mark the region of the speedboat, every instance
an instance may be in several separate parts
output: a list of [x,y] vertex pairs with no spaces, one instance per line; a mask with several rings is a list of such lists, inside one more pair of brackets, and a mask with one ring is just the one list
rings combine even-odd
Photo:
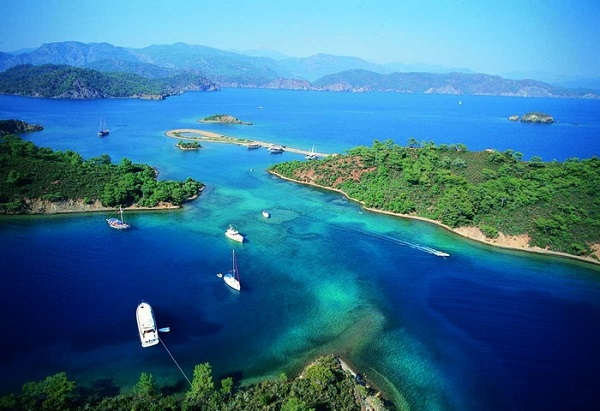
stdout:
[[230,239],[238,242],[243,243],[245,239],[243,235],[238,232],[233,226],[229,226],[229,227],[225,233],[226,236]]
[[140,340],[142,347],[149,347],[159,343],[158,333],[152,307],[147,303],[143,301],[138,305],[136,312],[136,316]]

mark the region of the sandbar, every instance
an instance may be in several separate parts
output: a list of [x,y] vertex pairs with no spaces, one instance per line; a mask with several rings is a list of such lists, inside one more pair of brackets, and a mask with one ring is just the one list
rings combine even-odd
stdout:
[[[279,145],[273,143],[246,139],[223,135],[218,133],[197,129],[191,129],[176,129],[170,130],[165,133],[168,137],[188,140],[234,144],[244,146],[248,146],[252,144],[258,144],[261,146],[266,148]],[[298,149],[296,148],[284,146],[284,151],[306,155],[311,154],[311,151]],[[319,157],[326,157],[331,154],[312,152]]]

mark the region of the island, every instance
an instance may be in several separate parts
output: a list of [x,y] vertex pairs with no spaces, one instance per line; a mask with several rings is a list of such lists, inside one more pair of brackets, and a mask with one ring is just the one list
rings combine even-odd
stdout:
[[520,117],[517,115],[512,115],[507,118],[511,121],[518,121],[532,123],[536,123],[549,124],[554,122],[554,118],[550,115],[540,112],[529,112]]
[[235,117],[227,114],[216,114],[204,118],[198,121],[205,123],[219,123],[228,124],[249,125],[254,125],[250,122],[246,122],[242,121]]
[[523,162],[521,153],[512,150],[471,152],[462,144],[437,146],[433,143],[412,143],[407,147],[398,146],[391,140],[375,141],[371,147],[360,146],[351,149],[345,154],[314,161],[291,161],[271,165],[267,170],[271,173],[290,180],[337,191],[360,203],[367,209],[399,216],[423,219],[440,225],[461,235],[494,245],[529,251],[558,254],[596,263],[600,262],[600,205],[597,199],[597,189],[600,185],[600,158],[570,159],[562,163],[544,162],[538,156]]
[[176,143],[176,147],[184,151],[193,150],[197,150],[203,147],[196,141],[188,142],[186,142],[185,142],[181,140]]
[[160,387],[152,373],[141,372],[138,382],[132,381],[127,391],[102,396],[94,395],[94,388],[76,389],[76,382],[68,379],[66,372],[59,372],[40,381],[27,382],[20,393],[8,394],[0,397],[0,404],[4,405],[3,409],[21,410],[28,409],[72,410],[81,408],[91,411],[122,409],[201,410],[257,410],[261,409],[306,411],[313,410],[365,410],[382,411],[396,409],[396,405],[386,400],[378,390],[367,382],[364,376],[355,372],[340,358],[330,354],[316,359],[304,367],[299,376],[289,380],[285,375],[247,386],[238,386],[231,377],[222,378],[217,386],[214,380],[210,363],[197,364],[194,368],[192,380],[185,393],[175,392],[173,386]]
[[204,188],[204,184],[189,178],[184,181],[157,181],[157,170],[146,164],[135,164],[125,157],[119,164],[113,164],[109,156],[105,154],[85,160],[78,153],[68,150],[63,152],[37,146],[14,135],[10,134],[0,137],[0,173],[3,177],[0,181],[0,214],[35,214],[114,210],[122,206],[135,209],[163,209],[180,208],[183,203],[196,198]]

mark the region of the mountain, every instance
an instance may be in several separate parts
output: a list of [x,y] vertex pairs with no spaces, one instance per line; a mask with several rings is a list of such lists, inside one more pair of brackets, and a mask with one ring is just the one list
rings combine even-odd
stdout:
[[[573,90],[533,80],[511,80],[496,76],[474,73],[458,68],[454,73],[441,66],[393,64],[375,64],[359,58],[324,54],[301,58],[289,58],[276,59],[259,55],[250,55],[203,46],[178,43],[167,45],[155,45],[138,49],[120,47],[105,43],[83,43],[72,41],[57,43],[47,43],[35,50],[14,55],[0,52],[0,72],[19,65],[34,65],[57,64],[89,69],[104,73],[126,73],[154,80],[178,78],[178,85],[166,94],[187,89],[181,81],[192,79],[193,87],[213,90],[220,87],[235,87],[341,91],[386,91],[432,93],[552,97],[597,98],[599,93],[584,89]],[[429,71],[414,71],[420,69]]]
[[41,66],[23,65],[13,67],[0,74],[0,93],[6,94],[45,97],[82,99],[118,97],[131,97],[161,99],[169,95],[178,94],[188,90],[200,90],[207,91],[216,89],[215,85],[203,77],[187,74],[183,74],[161,79],[150,79],[129,73],[104,73],[94,70],[64,65],[56,65],[46,64]]
[[290,58],[282,60],[279,63],[290,73],[296,78],[305,79],[309,81],[313,81],[329,74],[355,69],[362,69],[377,72],[390,73],[383,66],[373,63],[368,62],[362,59],[354,57],[337,56],[326,54],[318,54],[313,56],[302,58]]
[[314,82],[313,86],[321,90],[358,92],[373,91],[401,92],[414,93],[491,95],[529,97],[600,98],[595,92],[560,88],[549,84],[533,80],[512,80],[485,74],[451,73],[442,74],[432,73],[401,73],[381,74],[363,70],[352,70],[326,76]]

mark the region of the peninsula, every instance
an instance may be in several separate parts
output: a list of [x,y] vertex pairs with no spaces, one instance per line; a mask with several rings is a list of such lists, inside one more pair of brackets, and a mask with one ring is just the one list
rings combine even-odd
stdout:
[[197,197],[205,185],[190,178],[184,181],[157,181],[157,171],[149,165],[133,163],[125,158],[118,164],[113,164],[109,156],[105,154],[85,160],[79,154],[69,150],[63,152],[37,146],[14,135],[0,136],[0,175],[7,176],[0,181],[0,214],[26,214],[76,212],[112,210],[120,206],[138,209],[162,209],[179,208],[184,202]]
[[436,145],[431,143],[410,147],[401,147],[389,140],[382,142],[376,140],[371,147],[354,147],[347,154],[309,162],[293,161],[271,165],[268,171],[286,179],[337,191],[360,203],[369,210],[429,221],[440,225],[461,235],[493,245],[529,251],[558,254],[596,263],[600,263],[600,232],[596,229],[600,224],[600,205],[595,199],[596,187],[600,186],[600,159],[573,160],[562,163],[545,163],[536,157],[527,162],[521,160],[522,154],[509,150],[502,152],[491,150],[480,152],[469,152],[464,145]]

